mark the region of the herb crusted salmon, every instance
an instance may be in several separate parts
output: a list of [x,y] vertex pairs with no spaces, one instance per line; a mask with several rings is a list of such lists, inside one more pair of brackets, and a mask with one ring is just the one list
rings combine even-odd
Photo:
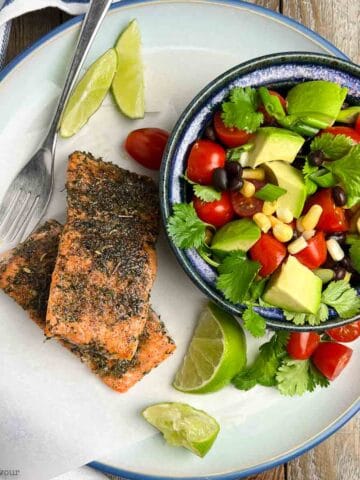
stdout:
[[[0,287],[21,306],[42,329],[45,329],[46,310],[52,272],[55,266],[59,240],[62,226],[55,221],[49,221],[36,231],[23,243],[3,256],[0,260]],[[60,341],[64,346],[77,355],[111,388],[119,392],[125,392],[136,383],[147,373],[168,357],[176,349],[173,341],[168,335],[162,323],[154,312],[150,309],[144,330],[140,336],[138,348],[132,360],[110,360],[99,352],[94,346],[78,349],[77,346],[65,341]]]
[[134,355],[149,312],[149,297],[156,273],[156,262],[155,243],[158,234],[159,218],[157,188],[150,178],[135,174],[81,152],[76,152],[70,155],[67,174],[68,218],[60,239],[59,251],[51,283],[45,331],[47,336],[61,339],[76,345],[79,350],[95,346],[96,350],[110,358],[121,360],[131,360]]

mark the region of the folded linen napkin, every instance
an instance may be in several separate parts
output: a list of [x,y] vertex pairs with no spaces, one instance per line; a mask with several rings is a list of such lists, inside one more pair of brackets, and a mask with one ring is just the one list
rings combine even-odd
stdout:
[[89,0],[0,0],[0,69],[3,67],[9,36],[12,19],[30,11],[32,11],[48,7],[57,7],[71,14],[76,15],[83,13],[86,11]]

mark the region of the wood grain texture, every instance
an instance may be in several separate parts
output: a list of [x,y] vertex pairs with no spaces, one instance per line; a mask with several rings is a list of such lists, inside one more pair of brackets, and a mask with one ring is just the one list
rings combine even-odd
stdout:
[[[359,415],[329,439],[311,451],[287,464],[248,478],[245,480],[360,480],[360,419]],[[247,0],[253,3],[284,13],[318,32],[333,43],[355,61],[360,63],[360,0]],[[51,8],[31,13],[13,21],[12,29],[7,57],[8,61],[33,42],[56,26],[70,18],[67,14]]]
[[282,13],[295,19],[319,33],[335,45],[352,59],[355,63],[360,63],[360,0],[282,0]]

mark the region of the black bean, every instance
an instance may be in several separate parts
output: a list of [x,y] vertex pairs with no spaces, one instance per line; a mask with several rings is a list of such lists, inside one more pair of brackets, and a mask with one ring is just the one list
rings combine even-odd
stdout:
[[204,131],[203,136],[206,139],[216,142],[217,140],[214,128],[213,127],[211,124],[208,124]]
[[305,159],[301,157],[296,157],[293,163],[292,162],[292,166],[298,169],[302,170],[302,167],[303,169],[305,163]]
[[213,170],[212,179],[212,184],[215,188],[223,191],[227,190],[228,186],[228,179],[226,171],[224,168],[217,168]]
[[329,255],[326,260],[322,266],[321,268],[330,269],[332,269],[336,264],[336,263]]
[[321,150],[317,150],[312,152],[311,152],[308,157],[309,159],[309,163],[314,166],[321,166],[326,159],[325,155],[324,154]]
[[234,177],[229,180],[228,185],[229,190],[232,191],[240,190],[242,188],[244,181],[240,178],[238,178]]
[[345,205],[347,201],[347,197],[345,192],[343,188],[339,186],[335,186],[332,190],[332,194],[334,201],[337,206],[343,206]]
[[242,176],[243,170],[240,164],[241,163],[239,163],[235,161],[228,161],[227,163],[226,161],[225,167],[228,177],[229,181],[232,178],[241,178]]
[[293,235],[292,240],[295,240],[301,236],[301,234],[298,230],[294,229],[293,231]]
[[340,280],[344,279],[345,276],[347,272],[346,273],[346,269],[340,266],[337,266],[334,270],[334,280]]
[[349,257],[345,256],[340,262],[340,265],[346,269],[347,271],[352,272],[353,270],[352,262],[351,261]]
[[334,232],[327,237],[330,238],[334,238],[339,244],[343,244],[346,240],[346,234],[343,232]]

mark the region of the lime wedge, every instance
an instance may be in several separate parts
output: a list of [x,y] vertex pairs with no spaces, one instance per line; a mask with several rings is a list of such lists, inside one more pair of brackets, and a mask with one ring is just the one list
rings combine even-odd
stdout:
[[121,34],[115,47],[118,57],[118,69],[112,83],[112,90],[115,101],[122,112],[127,116],[132,119],[144,117],[145,102],[144,97],[144,81],[143,68],[141,56],[141,36],[137,21],[133,20]]
[[61,121],[60,131],[61,137],[69,137],[77,133],[95,112],[99,108],[110,88],[117,66],[117,56],[114,49],[109,49],[91,65],[77,85],[72,94],[68,102]]
[[189,347],[182,364],[176,375],[173,385],[178,390],[188,393],[209,393],[220,389],[230,382],[232,378],[246,366],[246,341],[244,333],[241,327],[234,317],[222,310],[214,304],[209,303],[202,312]]
[[186,448],[201,457],[205,456],[212,446],[219,432],[220,428],[215,419],[203,411],[194,408],[189,405],[182,403],[159,403],[149,407],[142,412],[145,419],[151,424],[163,433],[165,439],[171,446],[181,446]]

